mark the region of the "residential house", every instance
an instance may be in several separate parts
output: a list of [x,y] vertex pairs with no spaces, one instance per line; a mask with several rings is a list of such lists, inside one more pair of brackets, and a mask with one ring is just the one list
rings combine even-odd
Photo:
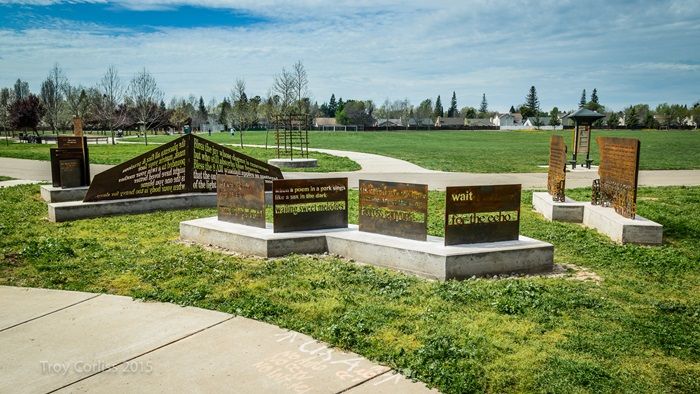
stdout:
[[531,128],[538,128],[544,126],[549,126],[550,121],[550,117],[538,117],[540,118],[533,117],[529,117],[522,125]]
[[383,118],[385,119],[377,119],[376,123],[373,125],[378,128],[385,127],[403,127],[403,123],[401,119],[399,118],[393,118],[395,119],[389,118],[390,119]]
[[502,128],[512,126],[518,126],[522,125],[522,115],[519,113],[506,113],[504,114],[495,114],[491,119],[492,125],[499,126]]
[[438,116],[435,122],[435,127],[449,127],[453,128],[460,127],[465,127],[465,118],[459,117],[442,117]]
[[490,119],[480,118],[471,118],[469,119],[465,119],[465,126],[472,127],[489,127],[489,128],[494,126]]

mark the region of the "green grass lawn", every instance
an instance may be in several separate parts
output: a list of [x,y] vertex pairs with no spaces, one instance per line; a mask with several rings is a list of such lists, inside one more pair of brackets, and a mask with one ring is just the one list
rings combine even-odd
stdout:
[[[396,157],[433,170],[464,172],[545,172],[540,166],[548,163],[550,131],[413,131],[409,132],[309,132],[310,147],[366,152]],[[638,138],[641,142],[640,168],[645,170],[658,169],[700,169],[700,131],[629,131],[593,130],[593,137],[600,135]],[[244,144],[265,144],[266,133],[251,131],[244,134]],[[201,135],[221,143],[239,143],[239,136],[231,136],[227,133],[214,133],[211,137],[205,134]],[[571,145],[572,130],[553,132],[565,137],[566,145]],[[167,136],[149,136],[149,141],[166,141],[174,138]],[[592,158],[598,162],[598,149],[594,139],[592,143]],[[273,143],[274,135],[271,131],[269,142]]]
[[[115,145],[99,144],[89,146],[90,162],[96,164],[118,164],[137,156],[157,146],[152,144],[147,146],[143,144],[119,144]],[[49,149],[57,145],[14,143],[9,145],[0,145],[0,157],[7,157],[40,160],[50,160]],[[346,157],[334,156],[315,152],[311,152],[310,157],[318,159],[318,167],[307,169],[289,169],[293,171],[333,172],[340,171],[355,171],[360,169],[360,165]],[[276,151],[271,149],[244,147],[230,147],[235,150],[263,161],[276,157]]]
[[[472,392],[591,392],[595,393],[700,392],[700,248],[696,247],[700,234],[700,188],[640,188],[639,214],[664,225],[665,244],[660,247],[622,246],[577,224],[547,222],[530,210],[531,192],[523,192],[522,234],[555,244],[555,263],[574,264],[598,275],[602,280],[575,280],[574,270],[565,277],[532,277],[439,282],[426,280],[380,268],[358,265],[330,256],[292,256],[277,259],[245,258],[177,242],[179,221],[216,214],[212,208],[93,219],[57,224],[46,222],[47,208],[34,185],[0,189],[0,284],[111,293],[218,310],[261,320],[301,332],[390,366],[449,393]],[[443,193],[431,192],[430,234],[441,235]],[[351,191],[351,222],[357,222],[357,191]],[[569,195],[583,200],[588,190],[574,190]]]

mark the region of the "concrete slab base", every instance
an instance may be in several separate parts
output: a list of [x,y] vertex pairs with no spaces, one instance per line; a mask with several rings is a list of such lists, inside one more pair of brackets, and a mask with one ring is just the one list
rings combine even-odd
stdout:
[[517,273],[533,273],[551,270],[553,265],[553,245],[523,236],[519,240],[499,242],[445,246],[443,238],[430,236],[426,242],[356,231],[330,233],[326,235],[329,253],[336,254],[361,262],[395,269],[425,277],[442,280],[453,279],[463,279],[476,276]]
[[278,167],[297,168],[302,168],[317,167],[317,159],[307,158],[297,158],[293,159],[287,158],[282,158],[278,159],[269,159],[267,163]]
[[84,202],[80,201],[53,203],[48,203],[48,216],[50,222],[61,222],[106,216],[143,213],[155,211],[185,209],[207,207],[215,207],[217,198],[216,193],[189,193],[177,195],[150,197],[94,202]]
[[584,203],[573,200],[567,197],[565,198],[566,202],[556,202],[552,200],[552,196],[546,192],[533,192],[532,203],[535,210],[543,215],[547,219],[551,221],[558,221],[580,223],[583,221],[584,209]]
[[465,245],[444,246],[444,238],[430,237],[427,242],[411,240],[359,231],[355,224],[346,229],[322,230],[286,233],[273,233],[271,225],[264,229],[223,222],[213,217],[180,222],[181,239],[207,245],[214,245],[240,253],[268,257],[282,256],[293,253],[304,253],[315,254],[327,252],[369,264],[391,268],[430,278],[445,280],[499,274],[540,272],[550,270],[553,264],[553,245],[522,236],[516,241],[511,241]]
[[90,293],[68,291],[58,291],[43,289],[0,286],[0,327],[0,331],[5,330],[16,325],[27,322],[98,296]]
[[612,208],[593,205],[589,203],[585,203],[583,223],[586,227],[594,228],[599,232],[606,235],[616,242],[624,244],[628,243],[652,245],[661,245],[663,237],[663,226],[659,224],[638,215],[633,219],[626,218],[616,213]]
[[71,188],[67,188],[55,187],[51,185],[41,185],[40,190],[41,196],[43,200],[51,203],[56,202],[79,201],[83,200],[89,188],[88,186]]
[[[294,253],[299,254],[320,254],[327,251],[325,235],[329,230],[320,230],[300,232],[278,233],[273,232],[272,225],[268,223],[266,229],[220,221],[215,217],[210,217],[180,222],[180,238],[184,240],[206,245],[211,245],[231,250],[239,253],[264,257],[279,257]],[[345,228],[338,231],[347,231]]]
[[12,187],[17,186],[23,185],[40,183],[41,181],[32,180],[28,180],[12,179],[14,180],[0,181],[0,188]]

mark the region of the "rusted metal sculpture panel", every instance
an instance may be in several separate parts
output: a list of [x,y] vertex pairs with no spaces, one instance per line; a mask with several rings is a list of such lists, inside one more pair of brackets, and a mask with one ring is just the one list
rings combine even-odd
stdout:
[[600,150],[600,164],[598,172],[600,177],[598,185],[599,191],[594,190],[592,203],[605,206],[612,206],[618,214],[628,218],[634,218],[636,213],[636,202],[639,166],[640,141],[636,139],[611,137],[598,137],[596,140]]
[[218,220],[223,221],[257,227],[264,228],[266,224],[265,217],[265,181],[260,178],[253,178],[230,175],[219,174],[217,177],[217,198]]
[[505,185],[446,187],[445,231],[445,245],[506,241],[519,239],[519,231],[521,185]]
[[427,240],[428,196],[428,185],[404,183],[359,180],[359,230],[369,232],[423,241]]
[[348,227],[348,195],[347,178],[323,178],[319,179],[275,180],[272,187],[273,197],[273,224],[274,232],[304,231],[321,229],[344,228]]
[[564,202],[565,198],[566,159],[566,145],[565,145],[563,136],[552,135],[550,141],[550,151],[548,175],[548,193],[552,196],[553,201]]
[[274,179],[282,179],[282,174],[279,168],[271,165],[200,137],[189,134],[154,149],[101,173],[95,177],[84,201],[96,201],[178,194],[195,192],[200,193],[216,192],[216,176],[220,173],[248,177],[261,178],[269,182]]
[[71,188],[70,187],[90,186],[90,174],[87,138],[76,136],[59,136],[57,139],[58,148],[51,148],[50,153],[52,180],[53,187]]

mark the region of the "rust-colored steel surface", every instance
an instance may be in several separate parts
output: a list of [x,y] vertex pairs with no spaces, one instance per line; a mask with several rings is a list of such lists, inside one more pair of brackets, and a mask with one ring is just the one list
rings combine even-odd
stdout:
[[427,231],[428,185],[418,184],[359,180],[359,230],[369,232],[423,241],[427,240]]
[[275,180],[272,187],[273,195],[273,224],[274,232],[285,232],[337,228],[346,228],[348,224],[348,178],[321,178],[316,179]]
[[216,177],[218,173],[265,179],[269,181],[283,178],[279,168],[192,134],[188,134],[96,175],[83,201],[96,201],[180,194],[185,193],[201,193],[216,192]]
[[598,137],[596,140],[600,150],[600,164],[598,172],[600,177],[599,186],[599,197],[597,203],[604,206],[612,206],[618,214],[628,218],[634,218],[636,214],[636,202],[639,166],[640,141],[636,139],[611,137]]
[[445,227],[445,245],[449,245],[517,240],[519,236],[520,205],[521,185],[503,185],[447,187],[446,192]]
[[223,221],[257,227],[264,228],[266,224],[265,217],[265,181],[260,178],[253,178],[230,175],[219,174],[217,177],[217,198],[218,220]]
[[566,167],[566,145],[565,145],[563,136],[552,135],[550,141],[550,151],[548,175],[548,192],[552,197],[554,201],[563,202],[565,201],[565,189]]

